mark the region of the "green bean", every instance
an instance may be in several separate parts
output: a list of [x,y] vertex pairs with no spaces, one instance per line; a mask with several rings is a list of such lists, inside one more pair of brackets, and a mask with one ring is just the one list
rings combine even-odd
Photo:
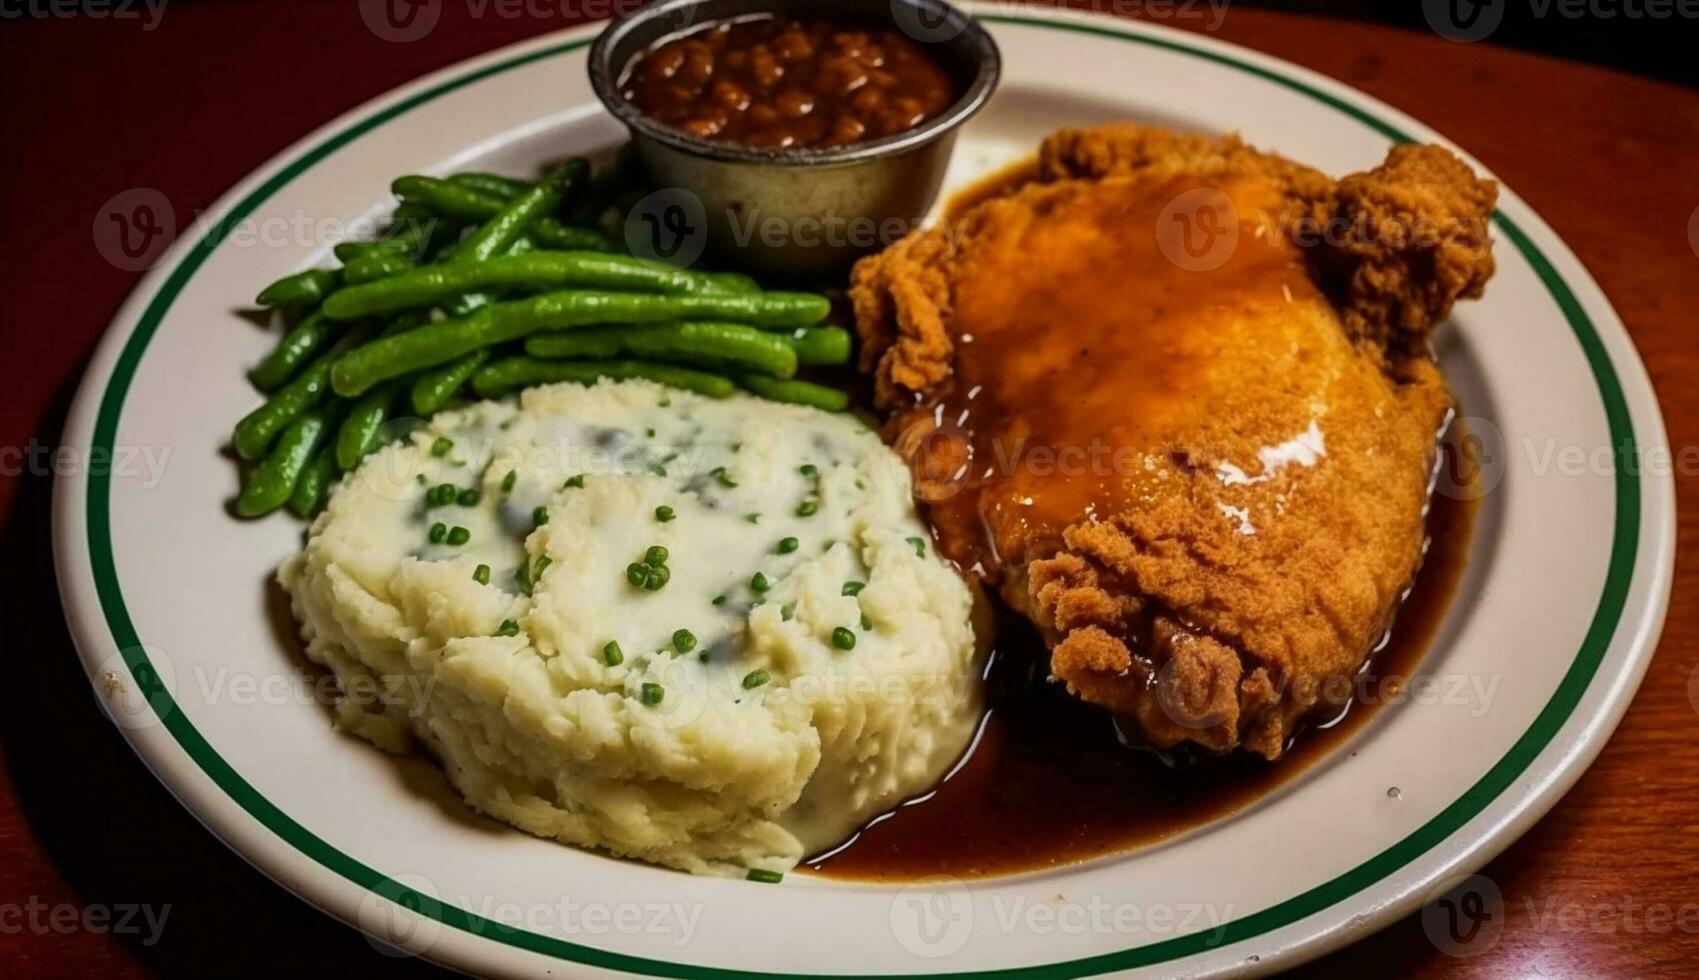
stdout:
[[278,390],[263,404],[243,418],[235,427],[233,443],[239,455],[250,460],[263,458],[273,442],[292,422],[322,401],[331,391],[332,363],[357,347],[370,337],[370,328],[360,327],[348,332],[289,383]]
[[[392,182],[392,191],[405,201],[427,208],[436,215],[463,223],[482,223],[494,218],[508,203],[496,196],[436,178],[409,175]],[[603,233],[594,229],[567,226],[552,216],[543,216],[532,222],[529,231],[539,244],[552,249],[586,249],[611,251],[615,244]]]
[[[452,317],[464,316],[480,308],[496,301],[502,297],[492,292],[479,291],[460,294],[444,307],[446,313]],[[509,249],[507,255],[516,255],[530,253],[535,247],[530,238],[519,238]]]
[[397,379],[375,387],[355,402],[339,428],[334,449],[335,463],[344,471],[352,471],[365,456],[377,448],[380,434],[400,393],[403,382]]
[[745,291],[739,279],[719,274],[696,273],[651,261],[596,252],[548,252],[507,255],[478,262],[462,262],[458,252],[450,262],[406,271],[376,282],[348,286],[329,297],[323,309],[335,319],[348,319],[409,308],[437,305],[455,296],[479,291],[510,289],[534,292],[574,288],[584,288],[674,294]]
[[346,396],[358,395],[379,382],[451,361],[480,348],[521,339],[536,332],[599,323],[651,323],[693,318],[740,321],[753,326],[776,329],[812,325],[829,313],[830,303],[822,296],[801,293],[721,294],[666,296],[588,291],[564,291],[486,306],[465,317],[438,321],[398,336],[384,338],[356,349],[338,361],[332,373],[336,393]]
[[342,329],[342,325],[324,316],[321,311],[315,311],[302,318],[287,330],[274,349],[248,373],[249,380],[261,391],[270,392],[288,381]]
[[276,447],[250,474],[237,499],[235,510],[242,517],[258,517],[276,510],[289,500],[303,472],[326,437],[332,422],[332,411],[324,406],[310,409],[293,419],[278,439]]
[[588,163],[581,158],[572,160],[553,169],[543,180],[506,202],[501,209],[462,243],[454,256],[457,262],[479,262],[501,255],[526,234],[527,229],[537,220],[552,214],[575,185],[583,182],[589,171]]
[[531,336],[524,347],[529,355],[546,358],[609,357],[624,354],[670,362],[692,363],[787,378],[797,373],[798,357],[784,336],[743,325],[707,322],[685,322],[629,326],[617,325],[597,326]]
[[440,410],[488,360],[492,352],[489,347],[475,351],[445,365],[422,372],[417,376],[412,385],[410,397],[414,412],[421,416],[428,416]]
[[847,330],[834,326],[802,328],[781,335],[795,351],[798,363],[804,365],[843,365],[849,363],[851,348],[851,339]]
[[612,358],[626,351],[620,333],[633,328],[616,325],[602,325],[534,335],[525,341],[525,350],[528,355],[545,359],[581,359]]
[[435,216],[431,211],[416,204],[403,203],[394,210],[385,233],[373,242],[351,241],[340,243],[333,250],[336,257],[345,264],[365,256],[377,254],[395,254],[418,258],[425,254],[427,244],[437,235],[459,230],[453,224]]
[[500,211],[505,202],[498,198],[480,191],[456,185],[444,179],[415,175],[409,175],[395,179],[391,185],[392,192],[403,201],[427,209],[435,215],[464,223],[485,222]]
[[602,379],[645,379],[716,398],[726,397],[736,389],[730,380],[722,376],[675,366],[630,360],[584,361],[548,361],[525,357],[512,357],[490,364],[477,372],[472,379],[473,390],[481,397],[494,397],[537,384],[564,382],[591,384]]
[[351,285],[366,284],[388,278],[416,267],[414,260],[406,255],[383,252],[373,252],[356,258],[349,262],[342,271],[344,284]]
[[832,412],[839,412],[848,408],[850,399],[846,392],[805,381],[791,380],[779,380],[757,375],[741,375],[736,379],[740,385],[757,396],[769,400],[810,406]]
[[552,217],[545,217],[533,223],[529,231],[539,245],[553,250],[588,250],[606,252],[617,252],[620,246],[614,239],[597,229],[566,225]]
[[529,182],[491,173],[481,172],[462,172],[451,175],[448,179],[451,183],[506,200],[509,200],[529,190],[532,186]]
[[301,518],[310,519],[321,509],[329,490],[337,475],[337,465],[333,446],[326,444],[317,451],[299,477],[287,502],[288,509]]
[[340,274],[337,270],[311,269],[276,280],[260,292],[255,301],[260,307],[308,307],[316,305],[327,295],[335,289],[340,281]]

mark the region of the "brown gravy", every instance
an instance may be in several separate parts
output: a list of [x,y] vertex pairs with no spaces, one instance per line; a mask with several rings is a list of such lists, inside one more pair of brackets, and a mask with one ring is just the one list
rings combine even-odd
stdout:
[[[1215,406],[1233,406],[1223,417],[1257,416],[1266,430],[1300,434],[1311,420],[1305,399],[1250,399],[1248,391],[1270,392],[1264,378],[1280,375],[1285,390],[1326,395],[1333,383],[1325,360],[1274,357],[1334,338],[1331,323],[1301,310],[1325,305],[1296,243],[1263,225],[1284,206],[1281,190],[1257,177],[1202,179],[1184,177],[1152,182],[1105,181],[1078,194],[1069,186],[1046,187],[1036,201],[991,204],[966,216],[958,227],[974,239],[973,261],[960,265],[953,290],[954,374],[950,390],[899,421],[896,450],[910,460],[941,550],[963,568],[994,574],[1002,564],[1022,564],[1028,549],[1048,554],[1064,528],[1089,513],[1121,513],[1161,494],[1168,468],[1151,464],[1182,444],[1207,452],[1209,466],[1235,448],[1233,463],[1254,468],[1255,460],[1229,425],[1211,420]],[[1174,203],[1202,200],[1214,222],[1232,222],[1237,246],[1194,262],[1185,250],[1186,222],[1201,220],[1198,207]],[[1335,357],[1352,357],[1339,335]]]
[[[848,843],[804,863],[817,874],[844,879],[902,882],[940,873],[960,877],[997,875],[1081,862],[1164,840],[1241,810],[1332,753],[1373,718],[1377,708],[1413,675],[1441,622],[1465,568],[1477,502],[1435,493],[1427,515],[1428,547],[1419,573],[1397,612],[1394,626],[1365,666],[1357,690],[1375,694],[1374,703],[1355,701],[1333,718],[1314,722],[1273,764],[1244,751],[1218,757],[1199,752],[1168,755],[1122,745],[1109,713],[1075,699],[1047,679],[1048,649],[1028,621],[998,604],[997,638],[987,674],[986,711],[980,735],[959,767],[937,789],[876,819]],[[1294,255],[1253,242],[1222,267],[1243,285],[1223,291],[1210,276],[1176,276],[1166,258],[1119,243],[1099,256],[1123,276],[1134,265],[1144,281],[1172,291],[1170,308],[1197,315],[1185,292],[1200,288],[1249,305],[1313,296],[1313,289]],[[1064,335],[1092,315],[1076,305],[1106,273],[1105,269],[1032,301],[1001,294],[996,268],[983,270],[975,321],[983,354],[957,362],[966,370],[1005,371],[1040,344],[1029,333],[1033,321]],[[975,479],[926,508],[944,552],[966,567],[996,568],[999,533],[998,500],[1028,494],[1019,466],[990,480]],[[942,416],[981,419],[960,429],[967,441],[1014,435],[1055,443],[1099,433],[1102,419],[1070,399],[1027,401],[1045,407],[1021,416],[970,402],[966,382],[951,397]],[[1177,364],[1146,356],[1118,336],[1090,337],[1099,350],[1089,358],[1078,352],[1087,344],[1060,344],[1065,364],[1032,367],[1054,387],[1057,371],[1077,371],[1100,359],[1133,366],[1159,380]],[[1029,519],[1064,521],[1085,498],[1121,497],[1137,488],[1108,486],[1093,478],[1053,498],[1054,516],[1028,509]],[[1030,178],[1033,166],[1024,163],[955,196],[947,213],[951,217]],[[1139,412],[1116,438],[1137,443],[1150,439],[1163,424],[1160,403],[1153,412]],[[1154,220],[1148,198],[1123,202],[1139,221]],[[1183,343],[1178,325],[1156,322],[1155,329]],[[1462,441],[1455,430],[1442,449],[1449,456]],[[1470,467],[1446,458],[1452,473],[1472,471]],[[1242,188],[1253,207],[1261,187]],[[1018,320],[998,311],[1026,308]],[[1174,185],[1163,192],[1169,198],[1188,189]],[[987,376],[985,388],[1011,380]],[[1006,323],[1012,332],[1006,340],[995,333]],[[1179,363],[1207,361],[1207,351]],[[1025,526],[1009,538],[1032,535]]]
[[[1301,734],[1281,760],[1271,763],[1244,752],[1177,765],[1153,752],[1121,746],[1108,713],[1074,699],[1045,679],[1047,650],[1030,625],[1019,616],[1002,611],[986,690],[987,712],[982,733],[964,763],[933,792],[875,820],[847,845],[806,863],[810,869],[831,877],[876,881],[911,880],[935,874],[969,877],[1004,874],[1084,861],[1157,842],[1241,810],[1330,754],[1374,717],[1378,705],[1357,704]],[[1465,567],[1477,502],[1435,494],[1428,515],[1429,548],[1421,570],[1382,648],[1370,659],[1359,690],[1373,691],[1381,702],[1415,672],[1448,607]]]

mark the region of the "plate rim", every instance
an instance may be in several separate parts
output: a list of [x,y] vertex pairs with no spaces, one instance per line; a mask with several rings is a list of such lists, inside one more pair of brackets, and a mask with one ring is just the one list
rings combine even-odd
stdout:
[[[1213,940],[1198,932],[1083,958],[1012,968],[983,975],[1086,975],[1159,964],[1211,952],[1298,925],[1413,867],[1477,817],[1496,815],[1493,825],[1426,872],[1428,882],[1478,866],[1515,839],[1574,783],[1614,730],[1649,662],[1667,605],[1674,558],[1673,479],[1616,466],[1613,537],[1604,589],[1580,649],[1551,698],[1511,749],[1466,792],[1417,829],[1349,871],[1227,925]],[[122,731],[144,762],[197,819],[246,860],[302,898],[351,924],[374,894],[451,928],[442,959],[471,965],[489,940],[526,952],[605,969],[691,977],[772,977],[779,973],[653,960],[509,927],[419,893],[343,853],[273,806],[238,774],[172,705],[129,619],[113,564],[108,530],[110,478],[92,473],[59,477],[54,496],[54,553],[67,622],[91,680],[116,645],[136,686],[164,718],[156,728]],[[108,327],[76,395],[63,443],[96,447],[113,442],[135,368],[174,300],[230,227],[319,160],[420,104],[498,73],[585,48],[606,23],[596,22],[520,41],[449,66],[365,102],[287,147],[220,198],[209,213],[220,217],[202,237],[180,239],[138,285]],[[1642,363],[1613,307],[1567,246],[1527,205],[1508,191],[1492,222],[1517,248],[1561,310],[1589,363],[1618,452],[1660,447],[1665,441],[1660,409]],[[1258,76],[1342,112],[1394,142],[1409,142],[1412,129],[1428,139],[1433,130],[1339,81],[1237,45],[1139,21],[1057,10],[1009,11],[995,3],[965,5],[983,21],[1071,31],[1159,47]],[[1599,713],[1566,751],[1540,762],[1593,684],[1620,635],[1628,649]],[[1363,935],[1335,924],[1260,958],[1259,970],[1308,958]],[[1613,354],[1570,284],[1535,238],[1576,270],[1568,274],[1608,316],[1599,318],[1625,348]],[[1422,890],[1419,880],[1371,912],[1376,926],[1416,906]],[[1624,377],[1642,399],[1639,434]],[[338,868],[296,841],[299,834],[335,858]],[[1518,780],[1531,775],[1537,783],[1506,800]],[[1631,611],[1626,603],[1640,583],[1645,598]],[[251,822],[271,836],[256,843]]]

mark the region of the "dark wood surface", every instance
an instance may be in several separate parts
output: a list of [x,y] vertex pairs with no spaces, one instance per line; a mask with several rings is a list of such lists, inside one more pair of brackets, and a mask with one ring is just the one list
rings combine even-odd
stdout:
[[[108,199],[131,188],[156,188],[171,202],[180,227],[263,160],[330,117],[415,76],[523,37],[569,25],[571,17],[502,17],[495,5],[446,3],[429,38],[401,45],[374,36],[353,3],[190,3],[166,5],[160,21],[76,18],[5,24],[0,40],[6,82],[0,184],[5,360],[0,363],[0,448],[53,447],[81,369],[106,323],[138,277],[103,261],[91,231]],[[9,976],[419,975],[430,967],[376,954],[362,937],[287,895],[214,841],[156,783],[94,707],[65,632],[51,570],[48,457],[11,454],[0,484],[0,565],[12,637],[0,701],[0,972]],[[1673,446],[1699,441],[1699,302],[1699,217],[1699,94],[1617,73],[1434,36],[1230,8],[1215,36],[1289,59],[1356,86],[1435,126],[1494,169],[1558,230],[1597,277],[1627,323],[1659,389]],[[1312,976],[1687,976],[1699,961],[1699,693],[1699,594],[1691,554],[1699,535],[1694,476],[1678,476],[1681,557],[1664,640],[1630,713],[1598,761],[1547,818],[1483,871],[1505,897],[1498,940],[1454,956],[1436,949],[1415,917],[1302,970]],[[144,905],[167,917],[155,943],[145,925],[120,935],[84,912]]]

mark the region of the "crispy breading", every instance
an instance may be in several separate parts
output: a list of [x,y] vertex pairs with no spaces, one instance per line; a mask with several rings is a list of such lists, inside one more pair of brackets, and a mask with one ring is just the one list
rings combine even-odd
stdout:
[[1339,307],[1350,334],[1400,355],[1420,351],[1428,332],[1447,317],[1457,298],[1479,298],[1495,268],[1487,226],[1497,197],[1497,183],[1480,178],[1450,151],[1438,146],[1410,144],[1393,147],[1382,166],[1335,180],[1310,167],[1253,149],[1233,133],[1219,138],[1131,124],[1115,124],[1096,128],[1063,130],[1046,139],[1039,154],[1039,175],[1047,181],[1134,176],[1155,178],[1184,174],[1205,177],[1252,171],[1280,182],[1292,208],[1281,220],[1285,233],[1306,239],[1318,278]]
[[[980,570],[1008,601],[1039,624],[1051,644],[1051,671],[1078,696],[1106,707],[1159,748],[1186,742],[1279,757],[1297,721],[1349,696],[1349,679],[1382,635],[1423,554],[1426,495],[1438,430],[1452,405],[1440,373],[1425,352],[1425,338],[1458,298],[1478,296],[1493,267],[1485,227],[1497,191],[1443,149],[1397,147],[1380,169],[1335,181],[1305,166],[1255,151],[1233,137],[1217,139],[1126,125],[1058,133],[1042,147],[1037,182],[979,204],[949,225],[911,236],[855,269],[852,294],[863,342],[863,367],[876,373],[878,403],[903,422],[950,399],[964,350],[960,317],[987,298],[957,292],[1020,278],[1042,290],[1072,256],[1031,247],[1042,241],[1103,242],[1117,234],[1129,188],[1144,182],[1202,178],[1229,186],[1271,187],[1285,210],[1265,227],[1288,233],[1311,220],[1357,231],[1305,244],[1294,266],[1315,285],[1272,305],[1239,298],[1194,323],[1214,335],[1180,410],[1142,424],[1139,489],[1111,512],[1085,508],[1055,536],[1038,522],[997,525],[1004,565]],[[973,550],[954,538],[985,533],[994,521],[943,521],[934,508],[934,526],[946,554]],[[1093,410],[1124,398],[1131,414],[1143,396],[1136,377]],[[1281,457],[1296,435],[1302,443],[1301,466]]]
[[1468,166],[1440,146],[1405,145],[1394,148],[1380,167],[1341,179],[1333,197],[1333,218],[1345,231],[1336,245],[1316,250],[1326,268],[1348,332],[1400,355],[1420,352],[1430,330],[1448,316],[1456,300],[1479,298],[1495,269],[1487,225],[1497,197],[1497,184],[1477,178]]

